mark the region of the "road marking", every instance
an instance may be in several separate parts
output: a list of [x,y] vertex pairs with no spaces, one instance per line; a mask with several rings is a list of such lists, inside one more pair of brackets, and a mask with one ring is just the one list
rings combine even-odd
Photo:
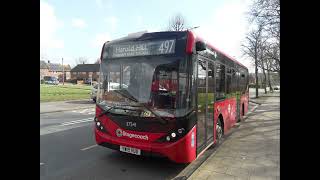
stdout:
[[78,113],[84,113],[88,111],[89,110],[90,112],[90,109],[86,109],[82,110]]
[[86,120],[90,120],[94,118],[89,117],[91,118],[89,118],[78,120],[66,122],[63,123],[67,123],[80,122]]
[[85,119],[87,120],[76,121],[78,122],[73,122],[63,123],[58,126],[64,126],[76,124],[87,122],[90,122],[94,120],[92,119]]
[[40,166],[44,164],[45,163],[41,163],[40,161]]
[[70,126],[66,125],[62,126],[61,125],[57,125],[41,128],[40,129],[40,136],[49,134],[61,132],[73,129],[82,127],[90,125],[91,126],[94,124],[92,123],[76,123],[78,124],[68,125]]
[[73,120],[75,121],[63,122],[62,124],[74,123],[86,121],[93,119],[91,118],[85,118],[87,119]]
[[77,120],[75,121],[65,122],[59,125],[60,126],[65,126],[75,124],[87,122],[93,121],[93,118],[88,118],[86,119]]
[[256,112],[265,112],[269,110],[267,110],[256,110]]
[[93,108],[89,108],[91,109],[76,110],[71,111],[74,113],[89,114],[94,114],[95,113],[95,109]]
[[248,116],[252,113],[257,109],[258,105],[256,105],[245,115],[245,119],[249,117]]
[[97,144],[94,145],[81,149],[83,151],[90,149],[97,146]]

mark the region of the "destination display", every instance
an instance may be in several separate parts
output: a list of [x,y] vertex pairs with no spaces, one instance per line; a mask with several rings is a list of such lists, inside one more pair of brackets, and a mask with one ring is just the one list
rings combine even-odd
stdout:
[[107,57],[110,58],[128,57],[137,56],[157,55],[166,54],[170,54],[175,53],[175,48],[176,40],[174,39],[170,39],[168,40],[151,41],[145,42],[131,42],[123,44],[111,45],[109,47],[107,51]]

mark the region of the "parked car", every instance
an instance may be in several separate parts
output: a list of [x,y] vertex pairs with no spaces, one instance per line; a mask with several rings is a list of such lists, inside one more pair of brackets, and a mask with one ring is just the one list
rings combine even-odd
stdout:
[[[91,98],[95,103],[96,101],[97,94],[98,88],[98,84],[94,84],[96,85],[93,85],[91,91],[90,96],[91,94]],[[120,86],[120,84],[118,83],[110,82],[109,87],[111,88],[108,90],[119,90]],[[124,84],[121,86],[125,89],[129,88],[128,87],[128,85]],[[102,84],[100,82],[100,88],[102,88]]]
[[[108,86],[110,86],[110,90],[115,90],[120,89],[120,84],[119,83],[111,82],[110,81],[110,85]],[[125,84],[122,84],[122,88],[126,89],[129,87]]]
[[88,78],[84,80],[84,84],[91,84],[92,78]]
[[44,78],[43,79],[45,84],[47,84],[58,85],[59,83],[58,79],[56,78],[58,77],[50,76],[44,76]]
[[272,89],[277,92],[278,91],[280,91],[280,86],[276,86]]

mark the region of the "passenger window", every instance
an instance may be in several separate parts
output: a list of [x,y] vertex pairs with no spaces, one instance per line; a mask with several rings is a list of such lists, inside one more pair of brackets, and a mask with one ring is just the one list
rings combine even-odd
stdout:
[[218,64],[217,62],[216,74],[215,72],[216,76],[216,98],[217,100],[222,99],[225,97],[225,66],[221,64]]
[[233,68],[231,71],[231,91],[233,94],[236,90],[236,72]]

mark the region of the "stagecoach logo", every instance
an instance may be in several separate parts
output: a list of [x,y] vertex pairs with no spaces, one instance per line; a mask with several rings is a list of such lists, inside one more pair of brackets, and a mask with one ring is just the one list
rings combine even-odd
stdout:
[[122,135],[122,130],[121,129],[117,129],[116,131],[116,135],[119,137],[123,136]]
[[144,140],[148,140],[148,136],[146,135],[141,135],[129,133],[123,130],[119,129],[116,130],[116,135],[119,137],[125,136],[131,138],[141,139]]

